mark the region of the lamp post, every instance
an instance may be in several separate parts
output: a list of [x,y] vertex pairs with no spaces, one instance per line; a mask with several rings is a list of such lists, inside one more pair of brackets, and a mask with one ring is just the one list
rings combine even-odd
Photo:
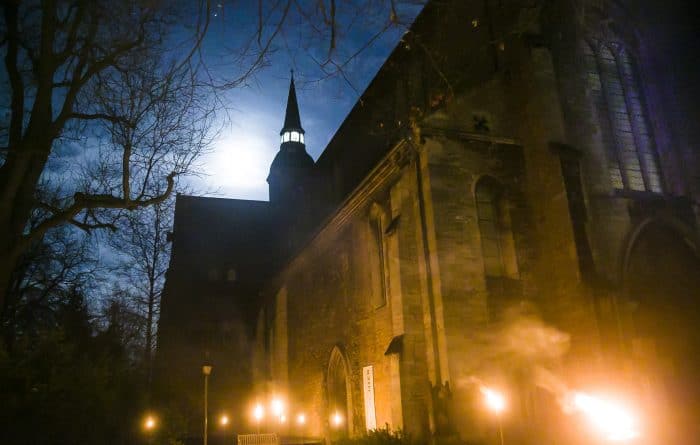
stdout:
[[487,387],[481,387],[480,390],[484,397],[485,406],[496,415],[498,422],[498,426],[500,442],[500,445],[504,445],[504,440],[501,415],[506,407],[506,400],[504,395],[498,391]]
[[278,397],[274,397],[271,401],[270,407],[274,420],[278,422],[278,426],[276,426],[277,431],[281,432],[284,425],[286,421],[285,408],[285,404],[283,400]]
[[299,434],[304,435],[305,429],[304,427],[306,423],[306,415],[302,412],[297,415],[296,420],[296,426],[299,433]]
[[263,418],[264,414],[264,409],[262,405],[258,403],[259,404],[256,404],[253,411],[253,415],[256,422],[257,428],[257,434],[260,434],[260,423]]
[[204,424],[203,441],[203,445],[207,445],[208,423],[208,378],[212,370],[212,366],[207,364],[202,366],[202,370],[204,377]]
[[143,424],[143,428],[148,438],[148,444],[152,443],[153,436],[157,425],[156,418],[152,415],[148,414],[145,418]]

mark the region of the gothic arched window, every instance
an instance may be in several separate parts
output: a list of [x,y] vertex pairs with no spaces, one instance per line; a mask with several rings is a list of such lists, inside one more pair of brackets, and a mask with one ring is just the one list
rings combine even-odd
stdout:
[[371,263],[374,270],[376,284],[375,297],[373,303],[374,308],[382,306],[387,303],[387,297],[389,289],[388,276],[388,270],[385,234],[386,226],[386,213],[381,205],[375,203],[371,206],[369,220],[371,239],[371,245],[369,250],[371,257]]
[[500,185],[496,181],[489,178],[486,178],[479,181],[476,188],[476,199],[479,229],[481,237],[482,254],[486,276],[501,276],[505,275],[505,267],[502,253],[499,226],[499,208],[502,192]]
[[485,177],[478,181],[475,190],[475,196],[485,275],[489,277],[508,277],[513,278],[517,277],[517,261],[515,255],[515,248],[507,202],[503,187],[495,178]]
[[657,156],[646,111],[643,102],[639,80],[634,62],[625,47],[618,43],[598,40],[590,40],[584,44],[584,52],[588,86],[598,114],[602,136],[602,141],[606,150],[610,178],[614,189],[654,192],[660,193],[662,189]]

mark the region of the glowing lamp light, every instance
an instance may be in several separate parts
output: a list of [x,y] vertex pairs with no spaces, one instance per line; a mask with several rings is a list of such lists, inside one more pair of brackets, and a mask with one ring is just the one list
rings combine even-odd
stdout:
[[219,421],[219,422],[221,426],[226,426],[228,425],[230,421],[229,417],[225,414],[224,414],[220,416]]
[[284,404],[281,399],[276,398],[271,401],[271,409],[273,414],[278,417],[282,415],[284,412]]
[[262,405],[260,404],[256,404],[253,410],[253,415],[254,419],[258,422],[260,422],[264,416],[264,409]]
[[283,413],[281,416],[280,414],[279,420],[281,424],[286,423],[286,419],[287,420],[285,415]]
[[332,416],[331,420],[334,427],[338,427],[343,424],[343,419],[342,415],[338,412],[336,411]]
[[484,401],[488,409],[492,411],[497,414],[501,414],[506,408],[506,400],[504,395],[500,392],[490,388],[481,386],[480,391],[484,397]]
[[616,402],[580,392],[575,392],[571,397],[571,402],[573,409],[580,412],[585,416],[592,427],[607,440],[619,442],[631,440],[640,436],[638,421],[634,415],[627,409]]
[[297,423],[300,425],[304,425],[306,422],[306,418],[305,414],[301,413],[297,416]]
[[154,417],[150,415],[149,415],[145,418],[143,426],[145,430],[150,431],[154,430],[156,426],[156,421]]

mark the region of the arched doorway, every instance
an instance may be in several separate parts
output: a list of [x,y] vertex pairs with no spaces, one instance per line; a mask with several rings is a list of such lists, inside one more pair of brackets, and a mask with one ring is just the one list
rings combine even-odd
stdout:
[[351,430],[352,424],[352,412],[351,391],[349,377],[349,370],[346,358],[339,347],[335,346],[332,351],[329,361],[327,377],[328,415],[328,419],[330,430],[330,434],[332,438],[346,437]]
[[700,428],[697,422],[697,414],[700,410],[700,388],[697,383],[700,376],[700,282],[700,254],[697,246],[689,236],[669,225],[658,221],[652,221],[643,226],[634,239],[627,256],[625,272],[626,305],[628,309],[623,321],[627,325],[626,340],[641,373],[645,375],[652,394],[655,398],[652,409],[663,411],[650,413],[657,419],[661,419],[668,429],[659,433],[673,437],[673,444],[693,443],[700,435]]

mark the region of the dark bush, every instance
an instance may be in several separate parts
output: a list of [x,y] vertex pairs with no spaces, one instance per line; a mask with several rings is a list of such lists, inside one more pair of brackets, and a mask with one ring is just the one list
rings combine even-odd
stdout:
[[388,425],[382,428],[371,430],[359,437],[345,438],[334,442],[334,444],[341,445],[417,445],[418,443],[401,430],[390,430]]

